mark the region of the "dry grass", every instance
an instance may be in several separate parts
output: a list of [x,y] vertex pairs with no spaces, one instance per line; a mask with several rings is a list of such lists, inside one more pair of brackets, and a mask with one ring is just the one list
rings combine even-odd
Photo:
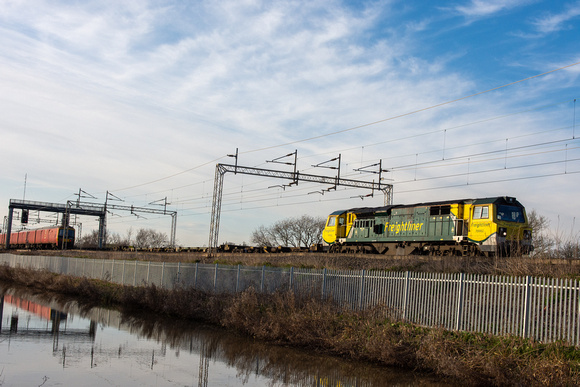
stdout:
[[238,253],[221,253],[216,257],[208,257],[203,253],[157,253],[78,250],[64,251],[41,251],[19,252],[23,254],[30,254],[68,256],[83,258],[151,261],[164,262],[196,262],[210,264],[216,263],[230,265],[262,266],[295,267],[360,270],[406,271],[444,273],[461,273],[520,276],[530,275],[540,277],[565,278],[580,278],[580,260],[570,259],[556,259],[544,255],[540,257],[516,257],[500,258],[466,257],[394,256],[341,254],[313,253],[244,254]]
[[332,304],[295,296],[290,293],[264,294],[251,290],[235,295],[212,295],[189,289],[166,290],[154,286],[144,287],[130,287],[115,285],[105,282],[0,266],[0,281],[20,284],[43,291],[48,290],[77,296],[96,304],[114,306],[121,309],[148,311],[161,316],[208,322],[241,332],[261,340],[301,347],[354,359],[381,364],[429,371],[471,385],[580,385],[580,350],[557,343],[544,345],[525,339],[431,329],[386,319],[387,311],[379,308],[362,312],[352,312],[341,309]]

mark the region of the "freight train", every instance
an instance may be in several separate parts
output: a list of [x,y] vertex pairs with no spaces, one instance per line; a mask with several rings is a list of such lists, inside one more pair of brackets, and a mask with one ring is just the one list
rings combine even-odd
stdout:
[[324,242],[330,245],[329,252],[361,252],[391,255],[401,255],[418,254],[422,255],[499,256],[518,254],[527,254],[533,250],[532,241],[532,230],[529,226],[524,206],[512,197],[493,197],[487,198],[444,201],[406,205],[394,205],[371,208],[356,208],[334,212],[329,215],[322,235]]
[[[10,244],[9,248],[33,248],[37,249],[52,248],[73,248],[75,240],[75,231],[73,227],[68,227],[65,233],[65,228],[62,226],[54,226],[50,227],[42,228],[31,230],[24,230],[16,232],[12,232],[10,235]],[[2,233],[0,236],[0,248],[5,247],[6,245],[6,233]]]

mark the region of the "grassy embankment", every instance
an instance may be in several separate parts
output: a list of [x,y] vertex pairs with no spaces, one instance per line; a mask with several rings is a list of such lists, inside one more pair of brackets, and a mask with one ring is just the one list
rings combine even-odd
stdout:
[[297,297],[289,293],[265,295],[250,290],[236,295],[214,295],[202,293],[193,289],[164,290],[157,287],[125,287],[105,282],[52,274],[47,272],[15,269],[0,265],[0,280],[46,291],[52,291],[77,296],[101,305],[119,308],[146,310],[164,316],[209,322],[250,335],[258,339],[286,345],[298,346],[349,358],[383,364],[427,371],[465,383],[487,385],[580,385],[580,351],[561,343],[543,344],[515,337],[505,337],[422,328],[415,325],[384,319],[385,312],[379,308],[363,312],[344,311],[331,304]]
[[12,252],[21,254],[66,256],[82,258],[150,261],[157,262],[179,262],[213,264],[217,263],[221,264],[254,266],[303,267],[320,269],[324,268],[331,269],[403,271],[442,273],[461,273],[517,276],[531,276],[557,278],[580,278],[580,260],[571,259],[567,260],[558,259],[545,255],[538,257],[518,257],[498,258],[468,257],[392,256],[360,254],[298,253],[264,254],[221,253],[216,257],[209,257],[204,253],[157,253],[78,250],[52,250],[48,251]]

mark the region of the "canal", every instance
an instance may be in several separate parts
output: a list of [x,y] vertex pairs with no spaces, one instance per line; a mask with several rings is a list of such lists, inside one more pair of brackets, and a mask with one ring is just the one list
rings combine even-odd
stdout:
[[9,288],[0,283],[0,386],[137,386],[373,386],[450,385],[434,377],[408,371],[349,361],[306,351],[266,344],[214,327],[188,321],[176,321],[143,314],[129,314],[107,309],[90,307],[76,300],[53,294],[34,294],[25,289]]

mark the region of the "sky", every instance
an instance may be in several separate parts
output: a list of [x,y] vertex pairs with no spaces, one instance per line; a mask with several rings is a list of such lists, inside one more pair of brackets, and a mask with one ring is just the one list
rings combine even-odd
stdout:
[[[580,158],[580,0],[451,0],[446,2],[389,0],[379,1],[271,1],[249,0],[215,1],[36,1],[5,0],[0,8],[0,208],[0,217],[6,218],[11,198],[63,204],[81,201],[177,211],[177,245],[208,246],[216,164],[235,164],[233,156],[238,149],[237,165],[291,172],[294,166],[267,161],[294,161],[286,155],[296,152],[299,172],[334,177],[339,164],[341,178],[378,182],[378,174],[367,172],[380,162],[383,169],[381,184],[393,184],[393,204],[498,196],[514,196],[528,209],[548,218],[553,236],[578,237]],[[323,218],[335,210],[385,204],[383,193],[304,182],[291,186],[282,179],[225,173],[218,243],[250,243],[252,230],[304,214]],[[107,221],[109,231],[122,236],[146,227],[170,234],[171,216],[110,210]],[[32,228],[58,222],[53,214],[33,213],[26,227]],[[76,218],[81,235],[97,229],[97,218]]]

